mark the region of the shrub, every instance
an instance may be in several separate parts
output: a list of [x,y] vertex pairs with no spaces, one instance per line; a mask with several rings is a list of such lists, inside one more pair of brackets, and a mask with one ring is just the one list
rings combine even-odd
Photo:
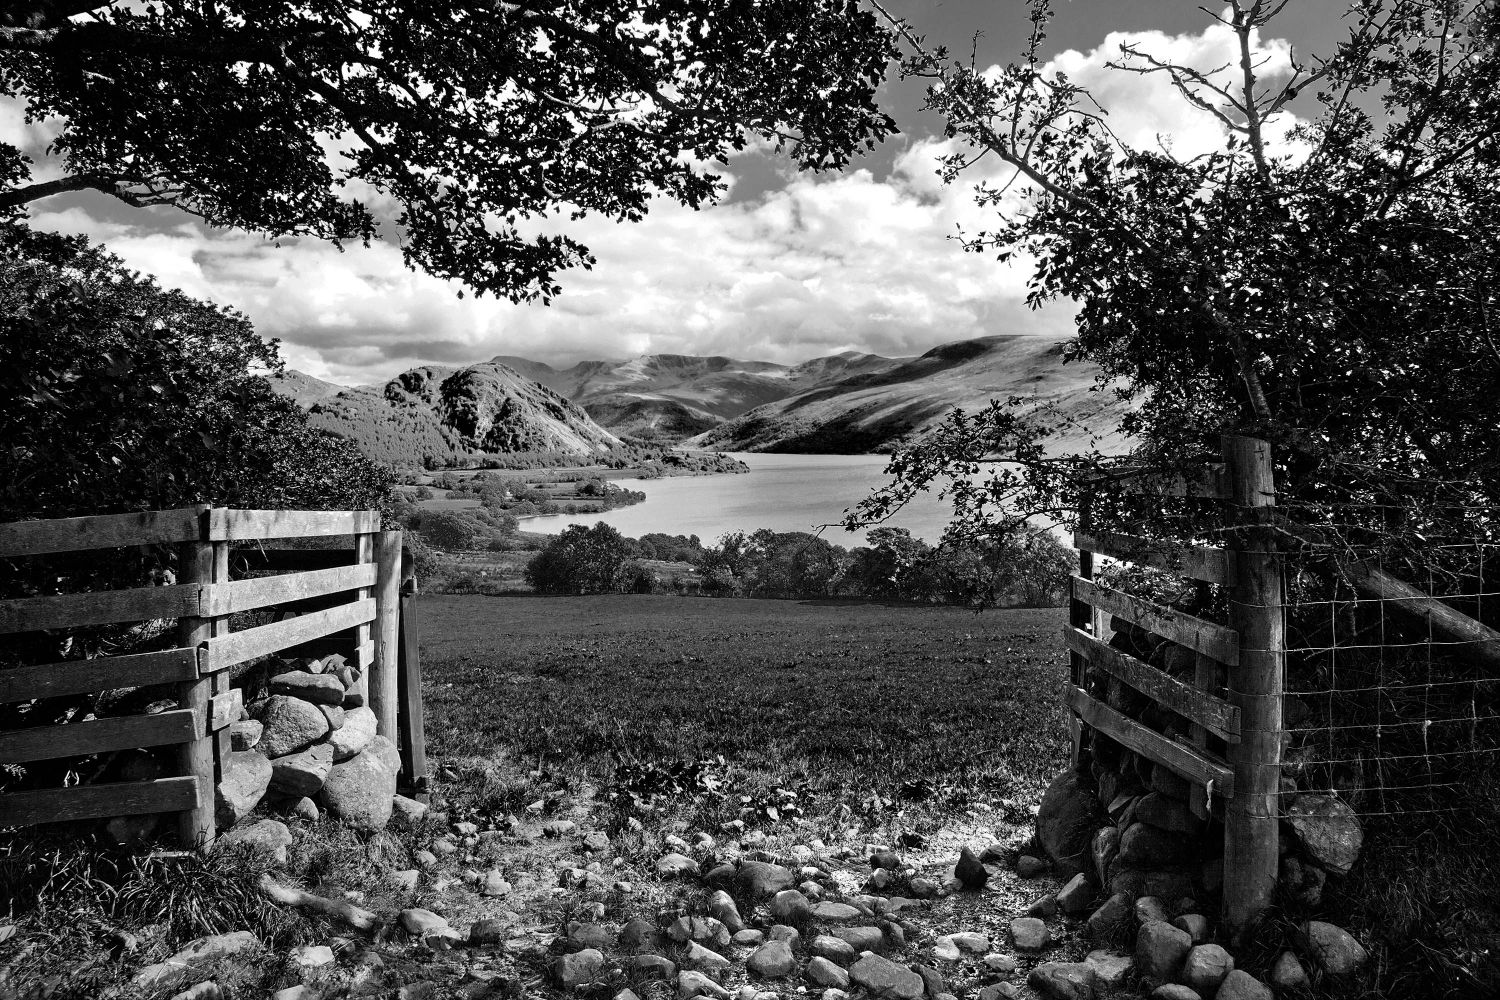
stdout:
[[625,541],[616,529],[602,522],[589,527],[573,525],[549,540],[537,555],[528,562],[525,571],[526,581],[539,592],[576,594],[605,593],[615,589],[617,574],[629,556]]

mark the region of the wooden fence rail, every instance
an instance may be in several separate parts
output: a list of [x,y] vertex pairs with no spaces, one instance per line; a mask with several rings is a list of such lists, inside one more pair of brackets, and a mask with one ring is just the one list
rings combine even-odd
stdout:
[[[304,650],[318,643],[351,658],[375,705],[378,733],[397,743],[407,767],[406,788],[425,788],[425,758],[421,740],[420,672],[413,643],[401,644],[403,603],[414,614],[414,594],[401,595],[402,551],[400,530],[382,531],[378,511],[263,511],[204,507],[0,524],[0,560],[142,545],[176,545],[178,580],[166,586],[0,600],[0,635],[176,619],[178,642],[173,649],[117,656],[0,668],[0,702],[18,702],[116,689],[165,685],[175,692],[177,707],[165,712],[33,727],[0,734],[0,763],[16,764],[150,747],[175,746],[178,774],[155,780],[0,793],[0,828],[116,816],[175,812],[184,844],[207,848],[215,839],[215,790],[228,749],[228,726],[241,716],[241,691],[231,688],[230,667],[274,653]],[[267,547],[269,539],[353,537],[349,548],[300,549]],[[277,613],[278,619],[233,630],[231,617],[254,611]],[[401,684],[399,675],[417,678],[416,685]],[[398,717],[417,723],[398,728]]]
[[[1080,762],[1085,733],[1092,730],[1186,780],[1193,787],[1189,805],[1204,820],[1216,804],[1224,818],[1223,914],[1233,934],[1244,934],[1270,906],[1277,876],[1279,824],[1276,802],[1281,760],[1281,701],[1285,653],[1282,619],[1281,568],[1274,555],[1237,543],[1221,548],[1102,530],[1090,520],[1092,504],[1086,497],[1075,545],[1080,551],[1079,573],[1072,581],[1072,613],[1064,636],[1072,664],[1072,681],[1065,694],[1074,736],[1074,762]],[[1257,440],[1232,436],[1224,441],[1224,463],[1190,479],[1128,469],[1096,481],[1093,489],[1226,501],[1240,508],[1275,506],[1275,490],[1269,445]],[[1224,588],[1229,596],[1230,624],[1211,622],[1096,583],[1097,556],[1133,563]],[[1103,641],[1110,619],[1193,653],[1191,683]],[[1089,693],[1086,677],[1113,678],[1184,721],[1188,735],[1173,737],[1144,724]],[[1223,752],[1210,750],[1210,738]]]

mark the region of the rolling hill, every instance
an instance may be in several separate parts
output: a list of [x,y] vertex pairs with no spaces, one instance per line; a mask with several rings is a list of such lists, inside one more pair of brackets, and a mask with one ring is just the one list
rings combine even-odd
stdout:
[[[722,450],[806,453],[853,453],[885,451],[936,424],[956,406],[975,411],[995,398],[1026,397],[1033,406],[1052,405],[1101,436],[1101,447],[1124,445],[1124,439],[1114,430],[1124,409],[1110,394],[1088,392],[1097,370],[1086,364],[1063,365],[1061,342],[1028,336],[997,336],[945,344],[913,359],[835,379],[753,409],[687,442],[693,446]],[[1074,452],[1088,446],[1088,433],[1081,431],[1059,437],[1058,445]]]

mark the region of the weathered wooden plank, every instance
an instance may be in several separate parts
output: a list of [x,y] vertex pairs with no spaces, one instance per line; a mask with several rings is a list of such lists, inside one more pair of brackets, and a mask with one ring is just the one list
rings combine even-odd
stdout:
[[1180,681],[1155,667],[1123,652],[1114,649],[1077,628],[1070,627],[1063,630],[1069,649],[1174,712],[1205,727],[1219,737],[1234,744],[1240,742],[1240,710],[1225,701]]
[[12,827],[129,815],[136,815],[193,810],[199,806],[199,780],[190,776],[168,778],[151,781],[118,783],[24,792],[0,793],[0,828]]
[[249,510],[215,508],[210,512],[208,534],[211,541],[232,541],[258,539],[342,535],[348,535],[380,530],[380,511],[317,511]]
[[399,750],[402,761],[402,778],[405,786],[423,802],[428,802],[428,784],[421,668],[419,654],[420,639],[417,595],[413,593],[401,595],[401,611],[399,624],[400,642],[398,665],[399,702],[398,709]]
[[1213,584],[1224,584],[1231,578],[1233,553],[1223,548],[1196,546],[1183,546],[1123,533],[1112,532],[1080,533],[1074,536],[1074,544],[1077,549],[1117,559],[1176,573],[1189,578]]
[[169,586],[14,599],[0,602],[0,634],[159,619],[172,619],[196,615],[200,607],[200,587],[194,583]]
[[0,670],[0,703],[182,681],[198,677],[197,650],[181,648],[166,651],[96,659],[67,661]]
[[372,563],[331,568],[306,572],[212,584],[204,588],[203,615],[213,617],[345,592],[374,584],[376,577],[376,568]]
[[0,765],[129,749],[179,744],[193,739],[195,734],[194,712],[185,710],[173,710],[154,715],[133,716],[28,728],[0,734]]
[[283,650],[373,620],[375,613],[375,600],[364,599],[323,611],[272,623],[208,640],[201,668],[207,672],[213,672],[256,657]]
[[1072,586],[1074,597],[1169,640],[1212,657],[1230,666],[1238,665],[1240,654],[1239,634],[1232,629],[1185,614],[1163,606],[1128,595],[1074,576]]
[[[218,732],[238,720],[243,706],[243,695],[241,689],[233,688],[211,696],[208,727],[210,732]],[[226,676],[221,672],[214,674],[215,678]]]
[[193,507],[168,510],[6,523],[0,525],[0,558],[78,551],[92,549],[181,542],[196,539],[200,532],[200,517],[207,507]]
[[248,571],[296,572],[324,569],[355,564],[355,553],[353,548],[263,548],[256,545],[237,549],[233,553],[233,559],[237,569]]
[[1194,748],[1171,740],[1093,698],[1080,688],[1071,686],[1067,696],[1067,704],[1085,723],[1130,749],[1167,768],[1190,781],[1206,786],[1212,780],[1214,798],[1229,800],[1233,796],[1234,772],[1227,766],[1208,757]]
[[1224,465],[1216,463],[1183,475],[1151,471],[1144,471],[1133,474],[1124,474],[1114,479],[1112,485],[1124,493],[1180,497],[1194,497],[1214,499],[1227,499],[1230,495],[1230,487]]

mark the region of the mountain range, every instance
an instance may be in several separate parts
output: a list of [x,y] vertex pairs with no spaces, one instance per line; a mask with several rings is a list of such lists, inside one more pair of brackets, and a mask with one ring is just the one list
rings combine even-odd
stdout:
[[[563,369],[522,358],[503,355],[468,367],[422,366],[402,373],[381,387],[344,388],[291,370],[272,380],[275,387],[309,409],[312,422],[358,442],[373,457],[399,467],[436,466],[469,462],[484,454],[534,450],[597,456],[619,446],[624,438],[727,451],[858,453],[888,450],[938,423],[954,406],[976,411],[992,398],[1027,397],[1029,406],[1050,406],[1111,442],[1123,409],[1111,394],[1090,392],[1097,371],[1088,364],[1063,364],[1061,341],[1025,336],[997,336],[949,343],[917,357],[892,358],[847,351],[791,366],[717,356],[655,354],[622,361],[585,361]],[[1057,442],[1065,450],[1081,450],[1089,434],[1079,430]]]

